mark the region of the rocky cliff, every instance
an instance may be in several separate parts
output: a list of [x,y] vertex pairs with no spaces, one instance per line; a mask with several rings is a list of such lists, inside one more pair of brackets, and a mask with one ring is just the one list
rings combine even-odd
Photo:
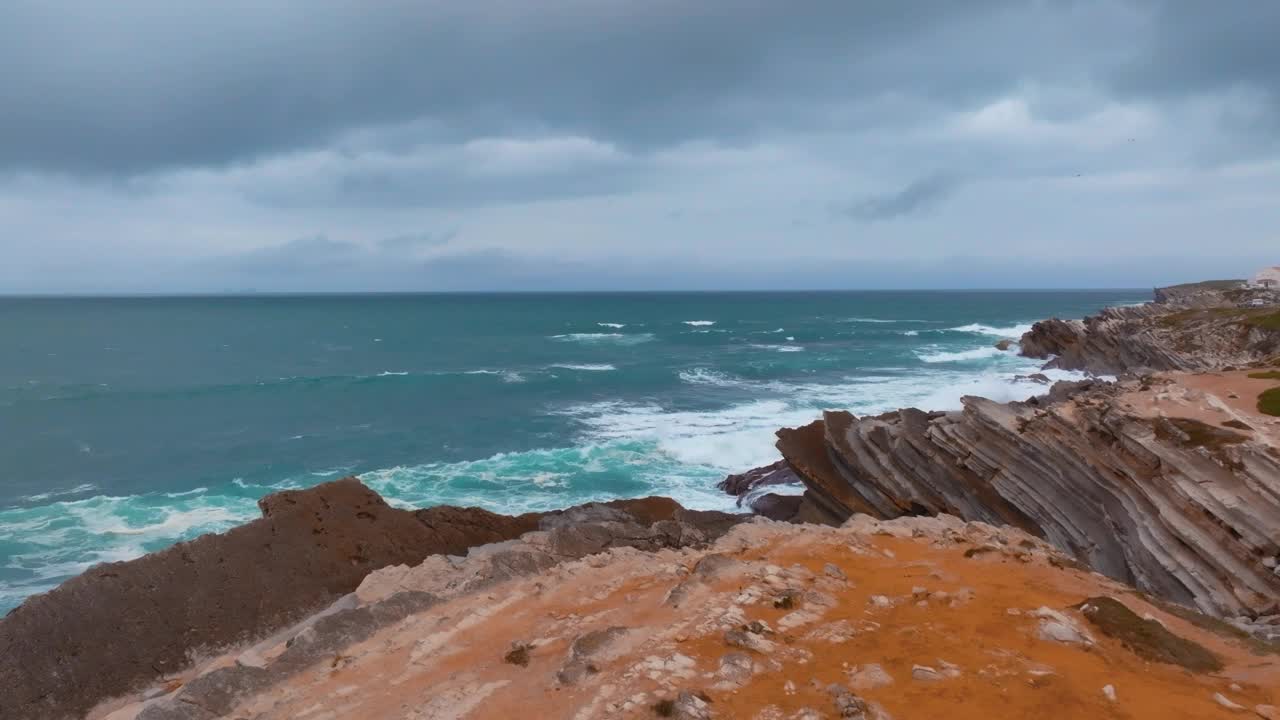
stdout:
[[[573,516],[560,511],[509,517],[474,508],[439,507],[415,511],[395,509],[353,477],[304,490],[276,493],[258,502],[264,517],[221,534],[211,534],[132,561],[98,565],[47,593],[32,597],[0,621],[0,718],[58,718],[79,716],[99,701],[162,677],[180,673],[201,657],[221,648],[269,635],[352,592],[370,572],[389,566],[415,564],[434,554],[459,555],[472,547],[513,539],[540,526]],[[734,518],[691,513],[667,498],[611,502],[602,508],[620,520],[647,526],[680,518],[707,528]]]
[[465,558],[433,556],[416,566],[394,566],[369,575],[347,602],[266,641],[234,650],[140,694],[94,709],[90,720],[211,720],[216,717],[273,720],[355,718],[445,720],[527,717],[574,719],[782,720],[1037,717],[1073,719],[1120,717],[1184,720],[1253,716],[1275,720],[1280,656],[1219,622],[1143,597],[1121,584],[1070,566],[1072,560],[1033,535],[945,516],[884,521],[857,515],[839,529],[759,520],[726,527],[709,516],[643,525],[601,508],[585,508],[514,541],[473,549]]
[[[881,518],[949,513],[966,519],[1016,527],[1052,543],[1086,566],[1164,598],[1235,620],[1265,636],[1280,635],[1271,621],[1280,611],[1280,420],[1260,412],[1259,395],[1275,384],[1271,372],[1255,372],[1275,364],[1280,345],[1280,298],[1234,280],[1158,289],[1155,303],[1106,310],[1082,321],[1051,320],[1038,323],[1020,340],[1023,354],[1051,359],[1050,366],[1123,375],[1119,382],[1058,383],[1045,397],[1008,405],[968,396],[958,412],[928,413],[910,408],[862,419],[845,412],[829,412],[809,426],[779,430],[777,445],[784,463],[741,475],[724,489],[753,498],[768,496],[758,484],[793,472],[805,486],[803,498],[781,511],[792,520],[838,524],[858,512]],[[1201,371],[1150,375],[1154,370]]]
[[1217,282],[1157,289],[1155,302],[1137,306],[1110,308],[1082,320],[1049,319],[1037,323],[1020,340],[1022,355],[1049,360],[1046,367],[1106,374],[1137,373],[1167,370],[1202,371],[1232,366],[1242,366],[1280,356],[1280,297],[1273,291],[1247,288],[1241,282]]
[[807,487],[801,512],[834,525],[859,512],[880,518],[945,513],[967,519],[1017,527],[1052,543],[1091,568],[1156,595],[1221,616],[1255,619],[1280,614],[1280,455],[1276,420],[1254,413],[1246,386],[1267,384],[1238,372],[1230,386],[1244,391],[1218,394],[1162,379],[1059,384],[1048,397],[1007,405],[975,397],[965,398],[963,411],[931,414],[910,409],[860,419],[846,412],[829,412],[810,426],[779,431],[778,448]]

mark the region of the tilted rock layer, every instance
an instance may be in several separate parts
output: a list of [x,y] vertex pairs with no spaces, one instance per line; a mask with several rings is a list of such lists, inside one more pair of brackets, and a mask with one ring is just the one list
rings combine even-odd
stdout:
[[91,720],[207,720],[218,717],[270,720],[359,718],[408,720],[653,718],[782,720],[1033,717],[1074,718],[1126,717],[1171,720],[1240,717],[1216,698],[1261,716],[1280,701],[1280,659],[1193,624],[1204,619],[1173,614],[1100,575],[1066,567],[1070,560],[1046,543],[1019,531],[945,517],[879,521],[859,515],[838,529],[756,520],[729,528],[711,516],[643,525],[591,509],[514,541],[472,550],[466,558],[431,557],[420,565],[389,568],[370,575],[347,605],[273,640],[224,655],[169,683],[94,710]]
[[1037,323],[1020,339],[1021,355],[1050,360],[1046,366],[1069,370],[1085,370],[1102,374],[1137,373],[1166,370],[1199,371],[1244,365],[1280,356],[1280,295],[1272,291],[1247,289],[1240,285],[1210,283],[1161,289],[1156,292],[1156,302],[1137,306],[1108,308],[1083,320],[1049,319]]
[[778,449],[808,487],[802,511],[836,525],[857,512],[879,517],[947,513],[967,519],[1017,527],[1046,540],[1095,570],[1149,592],[1221,616],[1259,617],[1280,612],[1280,458],[1273,419],[1254,413],[1246,386],[1266,383],[1237,373],[1217,377],[1243,392],[1218,395],[1161,378],[1114,383],[1060,383],[1047,397],[1008,405],[968,396],[961,411],[929,414],[912,408],[861,419],[845,412],[829,412],[810,426],[779,431]]

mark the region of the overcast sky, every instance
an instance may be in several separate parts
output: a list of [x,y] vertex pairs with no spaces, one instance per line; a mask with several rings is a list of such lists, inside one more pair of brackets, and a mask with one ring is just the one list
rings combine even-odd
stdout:
[[0,292],[201,292],[231,290],[635,289],[1142,286],[1245,273],[1280,260],[1280,5],[1271,0],[1022,0],[468,0],[86,1],[0,0]]

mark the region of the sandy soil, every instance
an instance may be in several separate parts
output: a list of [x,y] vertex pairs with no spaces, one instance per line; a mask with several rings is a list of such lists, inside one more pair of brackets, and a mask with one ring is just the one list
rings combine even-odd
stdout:
[[1136,390],[1122,395],[1119,399],[1123,406],[1140,415],[1190,418],[1221,427],[1225,421],[1235,420],[1250,426],[1251,430],[1243,431],[1255,439],[1276,446],[1280,446],[1280,419],[1257,412],[1257,397],[1262,391],[1280,385],[1276,380],[1249,378],[1248,374],[1260,372],[1256,369],[1213,373],[1163,373],[1155,377],[1170,383],[1153,385],[1152,390],[1144,391]]

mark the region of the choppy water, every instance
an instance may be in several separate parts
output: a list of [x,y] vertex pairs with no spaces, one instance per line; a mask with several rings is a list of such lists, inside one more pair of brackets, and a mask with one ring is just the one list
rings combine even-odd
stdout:
[[1108,305],[1144,301],[1142,291],[961,292],[446,295],[105,299],[0,299],[0,612],[97,562],[125,559],[256,517],[256,498],[276,489],[302,487],[356,472],[392,502],[405,505],[470,504],[505,512],[558,507],[597,498],[662,494],[703,509],[732,506],[713,486],[723,475],[776,460],[772,434],[780,426],[809,422],[825,407],[873,413],[910,405],[933,409],[955,408],[964,393],[1007,399],[1029,396],[1041,386],[1010,381],[1037,365],[992,347],[1045,316],[1078,317]]

